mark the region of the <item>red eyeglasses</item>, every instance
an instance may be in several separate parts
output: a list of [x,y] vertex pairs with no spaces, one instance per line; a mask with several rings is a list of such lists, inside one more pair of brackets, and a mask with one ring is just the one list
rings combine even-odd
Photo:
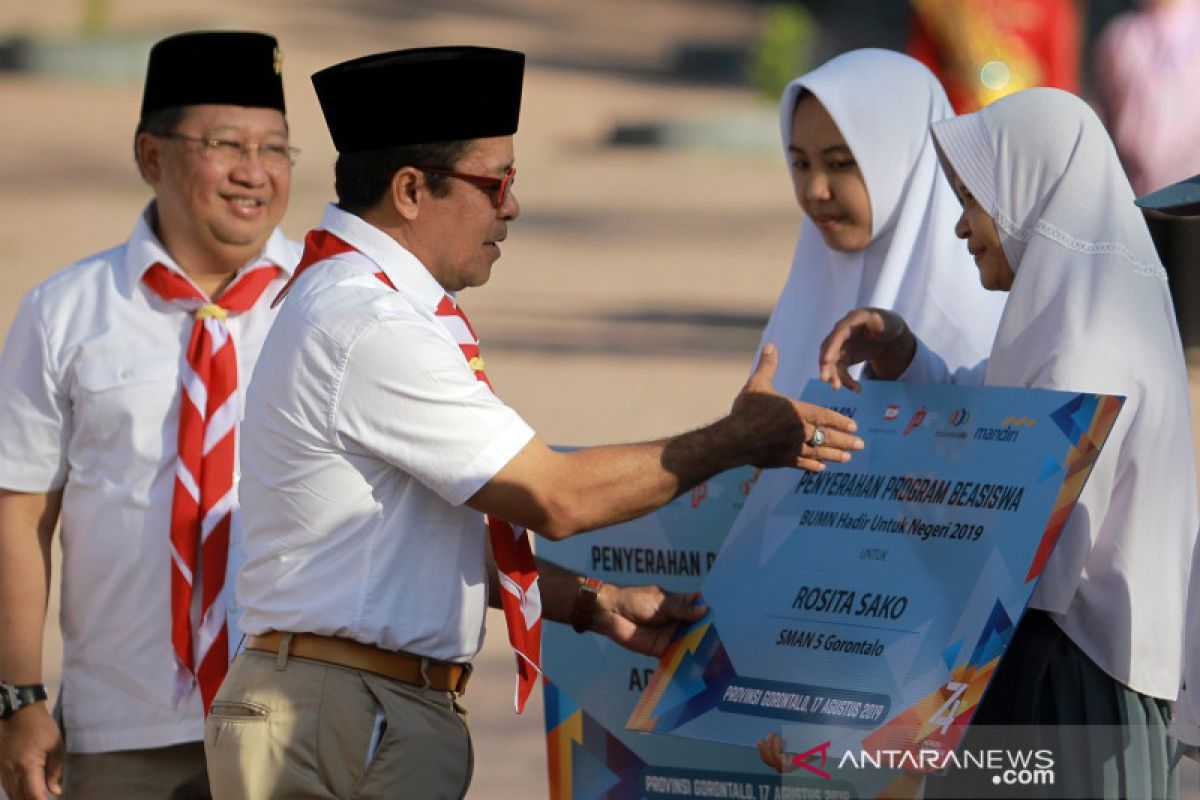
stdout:
[[510,167],[501,178],[462,173],[442,168],[420,166],[416,168],[423,171],[455,178],[469,183],[479,188],[491,196],[494,207],[498,209],[502,206],[515,181],[516,173],[515,167]]

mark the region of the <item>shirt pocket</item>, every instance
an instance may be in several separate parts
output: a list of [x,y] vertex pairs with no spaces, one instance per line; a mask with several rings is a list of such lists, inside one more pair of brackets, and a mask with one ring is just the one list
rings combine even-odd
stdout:
[[127,479],[151,475],[166,450],[173,456],[178,421],[179,353],[167,351],[132,351],[121,353],[110,352],[83,357],[76,362],[72,402],[74,422],[71,448],[72,471],[102,469],[114,480],[123,475]]
[[95,355],[80,360],[76,368],[76,382],[83,394],[97,394],[134,385],[162,381],[175,377],[178,372],[178,354],[165,352],[157,353],[136,353]]

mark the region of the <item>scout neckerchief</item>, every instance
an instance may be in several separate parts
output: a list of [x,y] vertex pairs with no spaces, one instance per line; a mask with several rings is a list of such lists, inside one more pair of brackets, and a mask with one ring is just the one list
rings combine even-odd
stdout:
[[[234,481],[236,433],[240,412],[236,350],[225,317],[249,310],[280,271],[274,264],[246,270],[213,303],[182,275],[157,262],[144,273],[143,281],[158,297],[195,315],[183,369],[174,488],[170,528],[172,645],[176,656],[174,702],[177,708],[198,683],[205,715],[228,669],[229,653],[226,607],[222,599],[233,518],[238,506]],[[192,610],[197,576],[200,581],[199,617],[193,623]]]
[[[506,620],[510,643],[516,655],[518,674],[513,703],[520,714],[540,672],[541,606],[537,572],[529,533],[525,529],[488,515],[486,521],[501,584],[502,607]],[[438,320],[456,341],[476,378],[491,388],[485,372],[477,338],[465,314],[450,295],[444,295],[435,312]],[[354,247],[327,230],[314,230],[306,237],[304,254],[291,279],[273,303],[279,303],[297,278],[313,264],[346,253],[357,253]],[[374,276],[394,290],[395,286],[383,271],[374,271]]]

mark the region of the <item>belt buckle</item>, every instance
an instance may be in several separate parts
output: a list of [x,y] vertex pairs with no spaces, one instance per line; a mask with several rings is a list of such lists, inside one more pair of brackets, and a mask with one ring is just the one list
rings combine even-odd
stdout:
[[465,690],[469,679],[473,671],[473,664],[469,662],[461,665],[462,671],[454,688],[453,691],[460,696],[465,694]]

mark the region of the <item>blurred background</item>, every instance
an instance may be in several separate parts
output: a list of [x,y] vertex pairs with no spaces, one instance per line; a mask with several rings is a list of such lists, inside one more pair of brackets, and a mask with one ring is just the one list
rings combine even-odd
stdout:
[[[1200,121],[1191,116],[1200,79],[1200,17],[1192,0],[1130,2],[1119,0],[822,0],[765,3],[748,0],[242,0],[39,0],[0,4],[0,332],[7,331],[21,296],[55,269],[125,239],[149,194],[133,166],[132,145],[147,51],[155,40],[180,30],[210,28],[262,29],[280,38],[293,144],[301,148],[285,230],[296,239],[317,223],[331,195],[334,153],[307,76],[332,63],[376,51],[441,44],[479,44],[523,50],[528,64],[517,156],[521,212],[486,291],[468,291],[462,299],[483,339],[493,385],[550,443],[581,445],[661,436],[698,426],[724,413],[751,365],[760,331],[786,276],[800,219],[780,147],[777,99],[785,82],[844,50],[869,45],[910,51],[935,68],[959,110],[969,110],[1026,85],[1057,85],[1081,93],[1103,110],[1139,192],[1200,172]],[[547,795],[540,701],[519,718],[511,712],[512,662],[497,615],[467,698],[477,749],[472,797],[535,798]],[[1169,264],[1200,263],[1194,223],[1158,223],[1160,247]],[[1170,268],[1186,345],[1200,347],[1196,292],[1185,269]],[[56,684],[61,650],[53,601],[45,654],[47,683]]]

